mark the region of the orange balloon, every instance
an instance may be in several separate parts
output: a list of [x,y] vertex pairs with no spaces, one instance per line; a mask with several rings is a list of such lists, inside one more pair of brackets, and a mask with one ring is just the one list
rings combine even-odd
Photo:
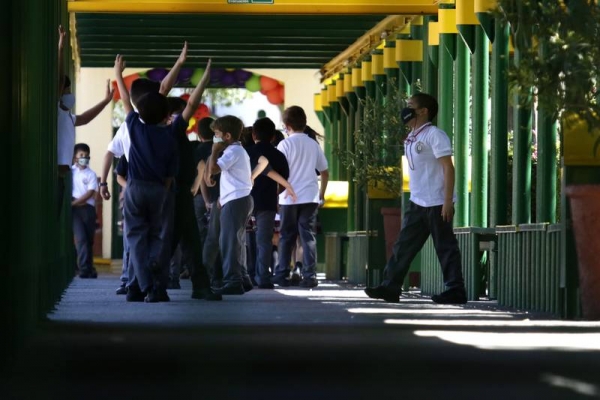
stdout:
[[265,76],[261,76],[260,79],[260,83],[261,89],[263,89],[268,92],[269,91],[276,88],[278,85],[279,87],[279,82],[276,80]]
[[281,99],[282,104],[283,103],[285,99],[285,87],[282,85],[280,85],[278,89],[279,91],[279,95]]
[[134,81],[140,77],[138,73],[135,73],[124,77],[124,81],[125,85],[128,90],[131,90],[131,86],[133,81]]

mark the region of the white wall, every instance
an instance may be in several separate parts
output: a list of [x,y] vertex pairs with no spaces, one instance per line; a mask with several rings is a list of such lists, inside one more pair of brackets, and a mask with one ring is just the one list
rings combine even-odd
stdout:
[[[285,86],[285,99],[284,106],[298,105],[306,111],[309,125],[318,132],[324,133],[323,127],[313,111],[314,107],[314,93],[320,92],[321,84],[318,70],[254,69],[252,72],[282,81]],[[109,104],[99,116],[86,126],[78,127],[76,131],[76,142],[85,142],[91,147],[91,158],[90,167],[100,176],[102,163],[107,146],[112,138],[112,104]],[[80,113],[95,105],[104,98],[107,80],[114,79],[114,72],[112,68],[81,68],[76,78],[76,110]],[[103,257],[110,258],[111,232],[112,213],[111,202],[105,201],[103,207]],[[125,74],[137,73],[141,69],[126,69]],[[109,189],[112,186],[112,172],[108,178]]]

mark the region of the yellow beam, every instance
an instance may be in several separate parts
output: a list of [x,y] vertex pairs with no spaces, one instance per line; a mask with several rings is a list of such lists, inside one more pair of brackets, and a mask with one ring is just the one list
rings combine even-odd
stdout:
[[365,55],[370,53],[374,49],[383,42],[383,39],[390,36],[404,27],[410,22],[413,16],[394,15],[390,15],[383,20],[358,39],[351,45],[323,66],[321,70],[322,80],[324,80],[340,71],[344,68],[351,66]]
[[213,13],[224,14],[329,14],[333,15],[370,14],[388,15],[393,14],[436,14],[438,7],[435,0],[344,0],[337,1],[299,0],[273,0],[273,4],[248,4],[253,0],[68,0],[68,12],[105,13]]

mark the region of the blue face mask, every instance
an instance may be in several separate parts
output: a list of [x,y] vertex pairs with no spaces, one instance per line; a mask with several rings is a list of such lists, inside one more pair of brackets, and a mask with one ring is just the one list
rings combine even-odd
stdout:
[[78,159],[78,164],[82,166],[86,166],[89,165],[90,159],[91,158],[86,158],[82,157]]
[[70,110],[71,109],[74,107],[75,103],[75,97],[73,94],[69,93],[68,94],[64,94],[61,98],[61,102],[63,106]]

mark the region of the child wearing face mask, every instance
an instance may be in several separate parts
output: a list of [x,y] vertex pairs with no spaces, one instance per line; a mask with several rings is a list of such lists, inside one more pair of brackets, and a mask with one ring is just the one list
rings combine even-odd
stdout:
[[97,273],[93,265],[93,250],[94,238],[96,227],[96,221],[95,198],[98,191],[98,181],[96,173],[89,168],[90,154],[90,149],[88,145],[84,143],[79,143],[74,146],[74,163],[71,168],[73,180],[72,197],[71,201],[73,221],[73,229],[77,254],[77,264],[79,268],[79,277],[84,279],[87,278],[97,278]]

